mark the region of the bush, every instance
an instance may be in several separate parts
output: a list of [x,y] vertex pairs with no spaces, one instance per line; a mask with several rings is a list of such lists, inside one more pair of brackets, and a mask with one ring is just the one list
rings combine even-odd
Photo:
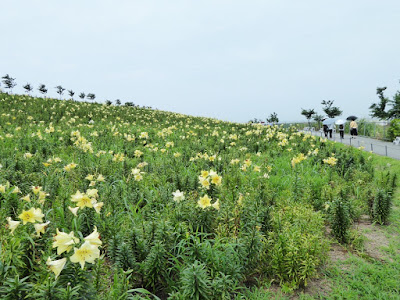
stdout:
[[306,286],[309,278],[315,275],[317,268],[325,259],[328,248],[328,244],[323,235],[324,229],[324,221],[321,213],[314,212],[310,206],[296,207],[283,207],[277,212],[273,214],[273,223],[274,231],[270,233],[268,241],[269,247],[269,252],[267,256],[272,274],[276,275],[281,283],[289,290],[294,289],[300,286]]
[[332,232],[336,239],[341,243],[348,243],[349,232],[348,231],[351,225],[351,220],[348,205],[339,198],[338,198],[332,203],[331,216],[331,220]]
[[400,135],[400,119],[395,119],[390,122],[390,126],[388,130],[388,138],[392,141],[397,137],[399,137]]
[[387,224],[387,223],[391,208],[391,196],[383,190],[379,189],[376,194],[374,199],[373,208],[373,214],[374,220],[380,224]]
[[208,274],[204,264],[202,264],[198,261],[195,261],[192,265],[183,270],[181,276],[182,290],[182,294],[186,296],[188,300],[189,299],[210,299],[211,291],[211,281]]

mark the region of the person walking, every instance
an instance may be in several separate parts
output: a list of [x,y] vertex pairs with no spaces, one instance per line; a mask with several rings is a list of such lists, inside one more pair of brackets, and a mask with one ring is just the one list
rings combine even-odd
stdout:
[[328,137],[328,125],[324,124],[323,125],[323,130],[325,137]]
[[344,137],[344,124],[340,124],[339,127],[340,138],[343,139]]
[[328,127],[329,137],[332,138],[332,136],[334,125],[332,122]]
[[356,122],[354,121],[356,120],[352,120],[350,123],[350,130],[351,138],[356,138],[354,137],[358,135],[357,129],[358,131],[358,126]]

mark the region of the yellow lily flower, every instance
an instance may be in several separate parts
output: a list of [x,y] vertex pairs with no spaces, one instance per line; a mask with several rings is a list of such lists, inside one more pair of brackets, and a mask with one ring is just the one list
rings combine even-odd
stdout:
[[97,228],[95,225],[94,230],[91,234],[84,238],[84,240],[88,242],[93,245],[98,247],[98,246],[102,245],[102,243],[100,239],[99,240],[100,235],[97,230]]
[[201,197],[198,202],[199,207],[203,209],[207,208],[207,207],[211,206],[211,201],[212,199],[207,196],[209,195],[204,195],[206,196]]
[[52,272],[54,272],[56,280],[60,274],[64,267],[67,261],[67,258],[64,258],[57,260],[52,261],[49,256],[46,262]]
[[13,233],[17,227],[18,227],[21,222],[19,221],[14,221],[10,218],[12,217],[7,217],[8,227],[11,231],[12,236],[13,234]]
[[34,227],[36,231],[38,237],[39,237],[41,233],[45,234],[45,230],[46,226],[51,222],[49,221],[45,222],[47,223],[34,224]]
[[94,263],[95,259],[100,257],[100,250],[94,245],[87,241],[85,241],[85,243],[78,249],[79,248],[74,248],[74,253],[75,254],[70,257],[71,262],[76,263],[80,263],[82,269],[84,268],[85,262],[92,263]]
[[79,242],[79,238],[74,237],[74,232],[70,232],[69,234],[62,232],[60,232],[57,227],[56,232],[57,230],[57,234],[58,235],[54,236],[54,241],[52,247],[55,248],[57,247],[57,254],[59,255],[66,251],[69,252],[72,248],[73,245]]
[[44,217],[44,213],[43,215],[42,212],[40,208],[37,209],[33,208],[29,209],[31,210],[26,211],[24,210],[19,216],[19,218],[23,221],[23,225],[24,225],[29,222],[34,223],[37,221],[40,222],[42,222],[42,218]]

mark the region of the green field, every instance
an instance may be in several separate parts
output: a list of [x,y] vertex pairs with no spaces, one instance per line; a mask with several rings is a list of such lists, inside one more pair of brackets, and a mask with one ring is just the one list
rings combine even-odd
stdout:
[[[399,195],[395,188],[400,166],[398,162],[298,132],[293,128],[231,123],[142,108],[36,98],[2,93],[0,101],[0,298],[11,299],[266,299],[274,298],[399,299],[400,265],[399,253]],[[381,245],[372,246],[369,238],[381,240]]]

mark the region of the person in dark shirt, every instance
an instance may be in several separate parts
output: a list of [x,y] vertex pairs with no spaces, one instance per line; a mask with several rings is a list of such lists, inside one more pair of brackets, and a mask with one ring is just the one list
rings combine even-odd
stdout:
[[340,138],[343,139],[344,137],[344,124],[340,124],[339,127]]
[[328,126],[324,124],[323,126],[323,130],[325,137],[328,137]]

